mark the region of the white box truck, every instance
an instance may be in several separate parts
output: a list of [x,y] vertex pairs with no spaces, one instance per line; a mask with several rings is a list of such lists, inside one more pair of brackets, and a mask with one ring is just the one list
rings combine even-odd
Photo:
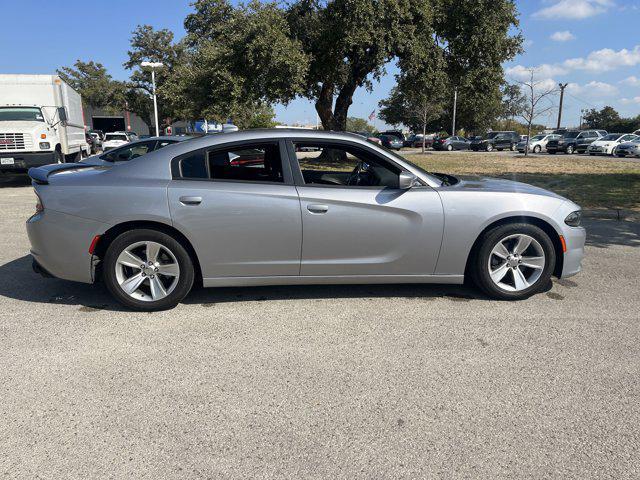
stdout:
[[0,74],[0,171],[10,171],[23,172],[34,166],[78,160],[83,156],[90,154],[90,147],[86,141],[81,96],[56,75],[16,75]]

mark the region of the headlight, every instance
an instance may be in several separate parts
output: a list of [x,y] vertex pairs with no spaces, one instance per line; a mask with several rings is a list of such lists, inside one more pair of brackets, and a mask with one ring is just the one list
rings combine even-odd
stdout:
[[581,225],[581,221],[582,217],[581,211],[574,211],[567,216],[564,221],[568,226],[574,227],[578,227]]
[[43,149],[50,149],[50,143],[48,142],[40,142],[39,145],[40,148]]

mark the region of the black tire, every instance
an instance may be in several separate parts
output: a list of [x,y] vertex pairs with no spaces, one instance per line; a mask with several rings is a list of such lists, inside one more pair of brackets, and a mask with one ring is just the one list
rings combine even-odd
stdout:
[[491,144],[487,144],[486,149],[487,152],[491,152],[493,150],[493,146]]
[[56,149],[54,152],[54,153],[53,163],[62,164],[60,163],[65,163],[65,160],[63,155],[60,150]]
[[[549,283],[556,261],[555,249],[551,240],[547,234],[537,226],[526,223],[512,223],[498,226],[485,233],[479,241],[478,246],[470,261],[470,274],[475,284],[490,297],[502,300],[518,300],[525,299],[543,290]],[[545,257],[545,265],[539,278],[528,288],[518,291],[505,290],[494,283],[489,274],[488,266],[492,249],[502,239],[514,234],[525,234],[535,239],[543,249]]]
[[511,144],[510,146],[510,150],[513,151],[517,150],[516,149],[516,145],[515,144]]
[[446,151],[452,151],[453,149],[452,145],[448,145],[446,149],[448,150]]
[[541,147],[540,145],[536,145],[533,150],[533,152],[537,154],[541,152]]
[[[126,232],[118,236],[109,246],[103,260],[103,279],[108,289],[117,301],[129,308],[142,311],[156,311],[169,309],[174,307],[183,300],[190,291],[194,283],[194,267],[190,256],[184,247],[173,237],[157,230],[145,229],[139,229]],[[162,299],[154,301],[139,300],[128,295],[120,286],[116,277],[116,264],[118,257],[123,250],[136,242],[150,241],[158,243],[170,250],[176,258],[180,271],[177,284],[172,292]]]
[[566,149],[565,153],[569,155],[574,153],[574,147],[570,145],[566,147]]

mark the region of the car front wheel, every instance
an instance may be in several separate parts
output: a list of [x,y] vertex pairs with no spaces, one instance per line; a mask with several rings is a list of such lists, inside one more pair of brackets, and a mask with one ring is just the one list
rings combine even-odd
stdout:
[[104,259],[103,272],[104,280],[108,289],[119,302],[132,309],[146,311],[156,311],[175,307],[190,291],[194,282],[194,268],[190,256],[183,246],[171,236],[159,231],[147,229],[140,229],[126,232],[117,237],[108,248]]
[[493,150],[493,146],[491,144],[487,144],[486,149],[487,152],[491,152]]
[[453,149],[452,145],[447,145],[447,151],[452,151]]
[[573,154],[574,150],[573,146],[569,145],[570,146],[567,146],[566,150],[566,154]]
[[487,294],[494,298],[508,300],[517,300],[524,299],[543,290],[549,283],[555,263],[555,249],[549,236],[541,229],[534,225],[522,223],[497,226],[484,235],[472,261],[472,274],[476,284]]
[[537,154],[541,152],[541,147],[540,145],[536,145],[533,150],[533,152]]

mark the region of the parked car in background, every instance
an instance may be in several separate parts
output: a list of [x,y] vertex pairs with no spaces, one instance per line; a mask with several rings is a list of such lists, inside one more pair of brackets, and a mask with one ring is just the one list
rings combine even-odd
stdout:
[[636,138],[631,141],[625,142],[620,144],[615,147],[613,154],[618,157],[635,157],[640,158],[640,136],[636,136]]
[[97,145],[96,145],[94,137],[92,136],[87,132],[85,132],[85,140],[86,142],[89,146],[89,154],[92,155],[97,153]]
[[572,154],[576,152],[580,152],[584,153],[591,143],[605,136],[607,132],[600,130],[567,130],[560,138],[551,140],[547,144],[546,149],[549,154],[555,154],[558,152],[562,152],[568,154]]
[[414,148],[422,148],[424,142],[424,148],[432,147],[434,141],[435,135],[429,135],[415,134],[410,146]]
[[438,138],[434,140],[432,146],[434,150],[445,150],[449,151],[456,150],[468,150],[471,143],[470,141],[464,137],[458,136],[450,136],[446,137]]
[[361,131],[357,132],[350,132],[367,139],[369,141],[380,145],[382,144],[381,140],[372,133],[370,132],[364,131]]
[[[532,137],[529,141],[529,152],[538,153],[545,149],[548,141],[552,139],[556,139],[560,137],[560,135],[550,134],[539,134]],[[526,139],[517,144],[517,149],[520,153],[524,153],[527,145]]]
[[149,137],[144,139],[131,142],[117,148],[113,148],[101,155],[97,155],[89,157],[81,161],[83,164],[99,166],[112,165],[116,163],[128,161],[164,147],[168,145],[188,140],[194,137],[160,136],[162,137]]
[[[516,301],[547,290],[552,275],[565,278],[580,272],[586,235],[579,205],[545,189],[507,180],[430,173],[390,151],[354,135],[322,131],[272,129],[210,135],[170,146],[116,166],[49,165],[29,170],[36,196],[36,211],[26,223],[35,271],[72,281],[87,283],[103,282],[114,298],[129,308],[152,311],[170,308],[181,302],[195,284],[211,287],[307,284],[436,283],[460,284],[470,278],[490,297]],[[328,171],[322,159],[327,157],[344,159]],[[300,153],[301,146],[319,149],[314,154]],[[72,288],[69,283],[59,283],[56,288]]]
[[92,153],[95,154],[103,150],[102,144],[103,144],[101,136],[97,132],[91,131],[89,131],[88,134],[92,139],[93,141],[93,145],[94,149],[92,149]]
[[587,130],[585,135],[577,140],[575,149],[576,153],[586,153],[589,146],[594,142],[600,140],[608,135],[607,131],[603,130]]
[[119,147],[131,141],[130,137],[126,132],[121,131],[117,132],[110,132],[105,134],[105,138],[103,142],[103,149],[105,152],[114,148]]
[[378,136],[383,146],[389,149],[394,150],[399,150],[403,147],[404,141],[395,135],[382,134]]
[[520,141],[520,135],[514,131],[494,131],[488,133],[483,137],[472,140],[470,144],[470,149],[476,151],[484,150],[489,152],[493,150],[510,150],[515,151],[517,145]]
[[396,137],[402,141],[404,142],[406,138],[403,132],[398,130],[390,130],[388,131],[380,132],[380,135],[388,135]]
[[139,140],[139,136],[134,132],[129,131],[125,132],[128,137],[130,141],[134,141]]
[[593,142],[589,145],[587,150],[590,155],[604,154],[605,155],[612,155],[615,148],[622,143],[632,141],[639,136],[632,134],[613,133]]

